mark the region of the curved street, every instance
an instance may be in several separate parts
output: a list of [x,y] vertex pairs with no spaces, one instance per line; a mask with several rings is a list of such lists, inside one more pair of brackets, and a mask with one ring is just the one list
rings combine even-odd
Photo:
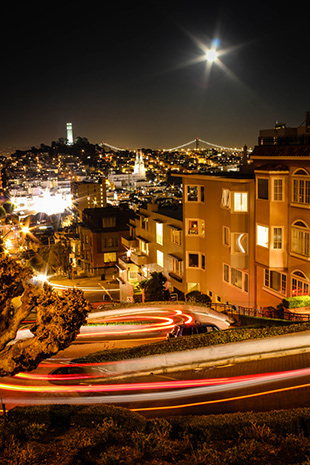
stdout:
[[[71,360],[106,348],[125,347],[163,340],[175,324],[185,322],[189,323],[196,319],[218,324],[223,330],[229,326],[226,316],[213,311],[209,312],[196,307],[171,305],[146,306],[90,313],[89,322],[95,322],[100,326],[91,326],[83,327],[75,342],[68,348],[40,365],[37,369],[30,373],[24,373],[1,379],[1,399],[8,409],[18,405],[53,403],[72,403],[76,404],[99,403],[110,403],[123,406],[149,417],[241,411],[260,411],[308,406],[310,399],[309,389],[310,383],[310,354],[306,352],[280,357],[271,357],[261,360],[247,361],[169,372],[164,369],[160,372],[114,376],[109,375],[108,365],[119,362],[96,364],[71,364]],[[104,321],[116,321],[125,319],[130,324],[109,326],[100,325]],[[141,324],[134,324],[139,319]]]

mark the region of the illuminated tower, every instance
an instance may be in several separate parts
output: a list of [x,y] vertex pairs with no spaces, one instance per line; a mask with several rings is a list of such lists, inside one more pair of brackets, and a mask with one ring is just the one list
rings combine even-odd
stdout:
[[73,145],[73,128],[72,123],[67,123],[66,128],[67,126],[67,145]]
[[139,152],[136,153],[136,157],[134,169],[134,174],[137,174],[143,178],[145,178],[145,169],[143,157],[143,153],[139,151]]

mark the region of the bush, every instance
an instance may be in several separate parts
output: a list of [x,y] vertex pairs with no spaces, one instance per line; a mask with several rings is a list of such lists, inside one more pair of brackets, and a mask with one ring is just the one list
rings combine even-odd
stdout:
[[207,305],[211,304],[211,300],[209,296],[205,294],[203,294],[199,291],[192,291],[187,294],[186,295],[186,300],[190,302],[194,302],[202,303]]
[[310,296],[298,296],[294,297],[289,297],[285,299],[283,299],[283,305],[284,307],[289,309],[291,308],[310,307]]
[[[237,342],[253,339],[260,339],[280,335],[310,330],[310,322],[306,322],[280,326],[256,327],[243,327],[235,328],[187,337],[174,338],[168,341],[163,341],[155,343],[141,345],[130,348],[119,348],[111,349],[91,354],[83,359],[83,362],[96,363],[100,363],[110,361],[114,361],[144,357],[151,355],[182,351],[228,343]],[[78,364],[79,359],[76,360]]]

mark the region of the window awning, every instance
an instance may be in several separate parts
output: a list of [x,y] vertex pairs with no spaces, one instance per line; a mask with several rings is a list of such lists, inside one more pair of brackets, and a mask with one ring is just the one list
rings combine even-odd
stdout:
[[146,243],[150,243],[150,241],[140,236],[136,236],[136,239],[140,240]]
[[183,258],[173,254],[168,254],[169,257],[175,260],[179,261],[183,261]]

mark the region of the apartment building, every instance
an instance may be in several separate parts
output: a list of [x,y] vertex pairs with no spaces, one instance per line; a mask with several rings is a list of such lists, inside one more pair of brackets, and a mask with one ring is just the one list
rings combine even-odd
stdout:
[[130,235],[128,225],[129,219],[134,215],[131,211],[117,208],[110,206],[105,208],[87,209],[83,211],[83,220],[78,226],[78,239],[76,240],[75,255],[73,262],[74,266],[88,276],[100,276],[104,279],[109,275],[118,274],[117,264],[118,258],[125,250],[121,241],[121,237],[126,237]]
[[101,178],[101,182],[90,182],[88,181],[72,182],[71,185],[72,207],[75,209],[79,218],[82,219],[82,213],[84,209],[89,208],[101,208],[107,206],[106,189],[106,182],[105,178]]
[[292,296],[309,294],[310,274],[310,118],[307,112],[305,123],[297,128],[286,128],[285,124],[278,125],[272,130],[260,130],[259,144],[254,150],[251,156],[253,161],[256,184],[255,217],[256,228],[255,255],[255,270],[257,285],[257,304],[261,306],[271,305],[276,306],[283,298]]
[[254,176],[250,174],[243,174],[231,172],[220,175],[201,175],[197,174],[183,175],[183,211],[184,233],[184,256],[186,287],[186,292],[197,290],[209,296],[213,302],[224,303],[231,303],[244,306],[255,306],[254,257]]
[[130,221],[130,238],[122,238],[122,243],[127,249],[126,253],[119,260],[120,276],[120,292],[121,300],[132,300],[135,295],[141,294],[138,284],[142,280],[149,278],[152,272],[162,272],[168,279],[168,287],[171,293],[178,299],[183,299],[186,288],[184,277],[183,244],[183,234],[182,207],[174,208],[159,207],[155,202],[147,204],[147,208],[140,208],[134,219]]
[[260,131],[259,142],[251,154],[249,166],[243,166],[239,173],[227,173],[215,176],[205,175],[183,175],[183,199],[184,253],[186,292],[196,289],[209,295],[213,302],[228,302],[232,304],[260,308],[277,306],[286,297],[309,294],[310,276],[310,116],[307,112],[305,123],[297,128],[287,128],[285,124],[277,124],[274,129]]

